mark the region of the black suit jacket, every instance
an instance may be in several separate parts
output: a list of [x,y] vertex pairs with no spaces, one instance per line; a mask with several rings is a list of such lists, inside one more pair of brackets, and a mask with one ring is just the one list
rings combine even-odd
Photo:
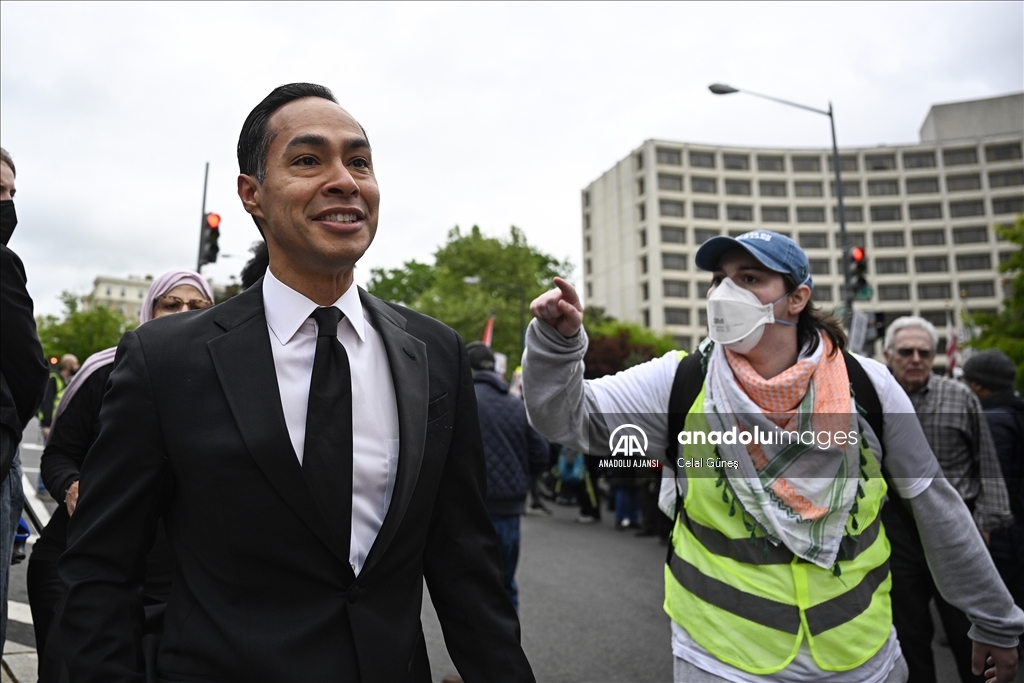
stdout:
[[101,413],[101,431],[81,473],[81,498],[69,529],[69,547],[59,565],[68,590],[61,626],[72,681],[141,680],[139,580],[159,516],[163,516],[177,564],[158,660],[159,679],[180,681],[428,681],[430,675],[419,617],[425,576],[453,660],[466,681],[532,680],[532,672],[520,646],[518,618],[502,586],[498,544],[483,501],[484,463],[472,379],[463,342],[453,330],[432,319],[359,293],[385,345],[395,385],[400,431],[399,467],[389,510],[358,578],[354,577],[342,539],[318,511],[289,440],[277,383],[260,285],[216,307],[154,320],[122,338]]

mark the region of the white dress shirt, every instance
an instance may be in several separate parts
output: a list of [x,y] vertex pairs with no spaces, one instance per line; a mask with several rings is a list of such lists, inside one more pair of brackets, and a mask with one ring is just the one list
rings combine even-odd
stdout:
[[[358,575],[382,524],[391,501],[398,463],[399,423],[393,379],[383,341],[361,304],[355,283],[333,304],[345,314],[338,326],[338,338],[348,354],[352,381],[353,459],[351,533],[349,559],[354,572]],[[316,303],[281,282],[268,269],[263,284],[264,304],[284,416],[294,452],[302,465],[309,391],[316,347],[317,327],[310,315],[318,307]],[[339,499],[339,504],[350,504]]]

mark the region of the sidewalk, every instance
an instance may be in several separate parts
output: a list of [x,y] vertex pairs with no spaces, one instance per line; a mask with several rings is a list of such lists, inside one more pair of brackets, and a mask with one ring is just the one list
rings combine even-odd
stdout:
[[2,665],[0,669],[0,683],[28,683],[37,680],[38,660],[35,648],[9,641],[4,646]]

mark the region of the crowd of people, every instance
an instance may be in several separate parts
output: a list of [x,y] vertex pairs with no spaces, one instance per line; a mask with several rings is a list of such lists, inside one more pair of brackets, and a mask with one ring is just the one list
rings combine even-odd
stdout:
[[[695,265],[713,275],[708,300],[709,335],[694,352],[674,351],[613,376],[585,381],[583,308],[575,289],[564,280],[532,303],[520,383],[506,384],[487,345],[465,342],[446,325],[353,287],[353,270],[376,234],[380,195],[367,131],[320,85],[297,83],[276,88],[248,114],[238,140],[238,196],[264,240],[243,273],[244,292],[215,307],[208,283],[195,272],[175,270],[156,278],[141,308],[139,327],[81,364],[69,355],[49,374],[36,331],[23,263],[7,246],[14,224],[15,162],[2,151],[2,443],[0,625],[5,630],[11,541],[23,503],[17,446],[28,420],[38,415],[46,438],[40,475],[59,506],[33,549],[27,578],[42,680],[430,680],[420,609],[426,582],[458,674],[468,681],[531,681],[535,677],[520,643],[518,568],[522,514],[545,514],[544,491],[555,504],[579,506],[578,523],[598,522],[607,504],[617,530],[659,537],[669,546],[664,589],[675,681],[878,683],[935,680],[929,603],[936,603],[962,680],[1007,683],[1016,675],[1024,589],[1024,402],[1014,392],[1016,366],[1002,351],[979,352],[965,363],[961,382],[931,372],[939,338],[930,322],[909,316],[888,325],[883,363],[849,353],[843,326],[814,305],[808,257],[790,238],[767,230],[708,240],[695,252]],[[660,462],[637,477],[599,464],[622,421],[644,434],[644,449]]]

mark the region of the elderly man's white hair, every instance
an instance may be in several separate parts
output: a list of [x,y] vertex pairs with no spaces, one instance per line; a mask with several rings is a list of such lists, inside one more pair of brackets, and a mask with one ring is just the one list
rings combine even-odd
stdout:
[[921,317],[917,316],[905,316],[898,318],[887,326],[884,343],[885,350],[892,350],[896,334],[901,330],[915,328],[924,330],[929,336],[931,340],[931,347],[932,351],[936,350],[938,342],[938,337],[936,329],[933,324]]

